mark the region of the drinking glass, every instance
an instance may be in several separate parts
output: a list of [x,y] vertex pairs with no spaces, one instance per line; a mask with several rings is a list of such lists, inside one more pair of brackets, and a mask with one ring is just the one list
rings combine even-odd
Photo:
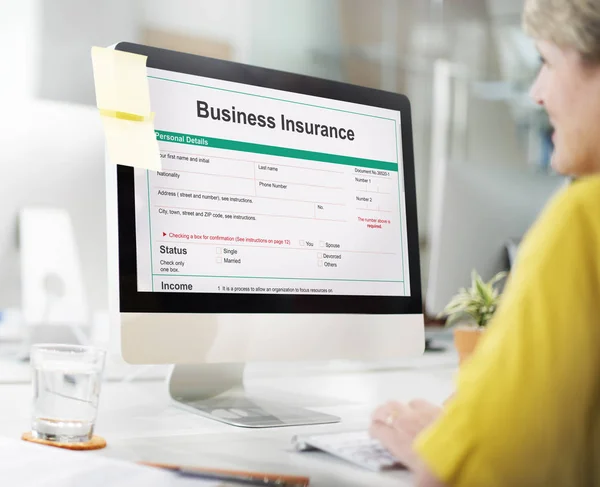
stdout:
[[39,439],[67,443],[87,442],[92,439],[96,419],[106,352],[99,348],[75,345],[37,344],[32,346],[30,355],[33,372],[33,393],[32,437]]

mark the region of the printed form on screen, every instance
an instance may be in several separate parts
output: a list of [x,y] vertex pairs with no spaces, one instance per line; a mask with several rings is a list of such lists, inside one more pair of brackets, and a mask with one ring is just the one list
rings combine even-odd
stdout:
[[410,296],[400,121],[400,113],[396,111],[181,74],[148,69],[153,110],[157,113],[155,127],[161,153],[162,171],[135,170],[136,223],[138,291],[155,292],[370,295]]

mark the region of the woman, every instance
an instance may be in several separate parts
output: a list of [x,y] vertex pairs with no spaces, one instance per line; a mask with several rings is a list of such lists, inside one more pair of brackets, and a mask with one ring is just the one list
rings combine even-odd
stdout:
[[415,474],[417,485],[423,487],[460,486],[492,487],[600,486],[600,4],[600,0],[525,0],[524,20],[525,30],[536,39],[543,65],[531,93],[535,101],[546,108],[555,129],[552,165],[560,173],[576,177],[576,181],[554,198],[524,240],[517,265],[508,281],[501,304],[476,352],[460,371],[455,394],[443,410],[424,401],[385,404],[374,413],[371,432]]

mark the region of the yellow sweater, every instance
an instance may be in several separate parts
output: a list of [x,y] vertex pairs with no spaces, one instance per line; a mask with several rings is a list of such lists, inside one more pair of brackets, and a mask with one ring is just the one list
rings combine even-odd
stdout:
[[488,487],[585,487],[600,486],[600,177],[592,176],[575,182],[553,199],[523,241],[515,267],[507,283],[501,304],[475,353],[459,372],[456,393],[441,418],[417,438],[415,449],[438,478],[450,486]]

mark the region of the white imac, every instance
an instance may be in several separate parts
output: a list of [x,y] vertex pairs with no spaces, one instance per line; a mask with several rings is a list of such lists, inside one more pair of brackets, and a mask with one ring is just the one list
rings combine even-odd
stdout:
[[[0,309],[20,309],[21,323],[29,326],[15,329],[10,338],[19,339],[26,335],[31,340],[59,341],[75,339],[70,332],[75,324],[89,331],[94,313],[107,313],[107,296],[104,161],[104,138],[97,108],[42,100],[27,100],[6,104],[4,113],[7,122],[0,132],[0,142],[2,146],[0,188],[2,207],[0,214]],[[34,222],[33,213],[39,217]]]
[[422,354],[424,347],[424,323],[422,311],[410,107],[406,96],[128,43],[118,43],[115,49],[146,55],[151,103],[163,166],[160,172],[107,164],[109,247],[112,316],[120,320],[122,351],[125,361],[137,364],[175,364],[169,380],[169,393],[175,401],[215,419],[240,426],[256,427],[335,422],[338,418],[248,396],[243,386],[244,363],[254,362],[394,359]]
[[497,272],[509,270],[511,261],[518,253],[518,243],[524,236],[550,198],[565,184],[565,178],[557,175],[537,172],[527,167],[503,167],[467,164],[450,163],[432,177],[440,179],[432,182],[432,187],[440,188],[436,194],[431,216],[430,255],[428,286],[425,301],[427,314],[437,316],[459,289],[470,285],[472,269],[476,269],[485,280],[492,278]]

